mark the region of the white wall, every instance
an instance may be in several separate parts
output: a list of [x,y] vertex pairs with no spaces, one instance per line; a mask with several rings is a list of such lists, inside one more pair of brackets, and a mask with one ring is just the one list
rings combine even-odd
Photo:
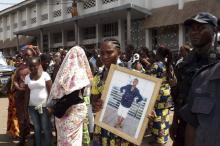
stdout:
[[26,20],[26,11],[24,10],[22,11],[21,12],[21,19],[22,21]]
[[41,10],[41,14],[47,14],[48,12],[48,5],[47,1],[45,1],[40,4]]
[[185,2],[196,1],[198,0],[184,0]]
[[151,8],[157,8],[166,6],[178,4],[178,0],[151,0]]
[[131,3],[141,7],[145,7],[145,3],[148,1],[151,1],[149,0],[119,0],[119,4],[124,4]]

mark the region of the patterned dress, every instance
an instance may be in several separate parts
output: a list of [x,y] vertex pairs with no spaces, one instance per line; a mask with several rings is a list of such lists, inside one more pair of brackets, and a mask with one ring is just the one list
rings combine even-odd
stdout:
[[[101,128],[102,127],[96,126],[95,125],[95,129],[93,139],[93,146],[134,146],[134,145],[121,138],[106,130]],[[93,78],[91,94],[95,96],[97,96],[101,97],[101,94],[103,90],[104,82],[103,78],[105,69],[103,72],[98,74]]]
[[169,122],[170,118],[170,114],[169,111],[173,104],[171,94],[171,89],[169,84],[167,80],[166,73],[166,67],[164,63],[162,62],[158,62],[154,63],[150,71],[151,75],[152,75],[163,80],[162,85],[160,89],[160,93],[159,96],[158,96],[154,107],[155,109],[156,116],[153,121],[152,129],[152,133],[155,137],[155,142],[160,144],[164,144],[167,143],[169,135],[169,129],[170,125]]
[[15,93],[12,88],[13,88],[14,75],[12,75],[10,83],[11,84],[10,87],[8,95],[9,104],[8,111],[7,129],[7,134],[8,134],[14,138],[18,138],[19,137],[19,133],[20,133],[18,120],[16,112],[15,97]]
[[57,145],[60,146],[80,146],[82,145],[82,141],[83,121],[85,119],[87,110],[85,102],[81,104],[72,105],[69,109],[68,109],[63,117],[58,119],[59,118],[55,118],[56,125],[57,131]]
[[[19,90],[15,88],[15,99],[16,113],[18,120],[20,132],[20,136],[22,139],[26,137],[30,132],[30,122],[28,110],[28,99],[29,98],[25,97],[25,91],[21,90]],[[17,68],[16,73],[14,79],[14,83],[16,83],[20,86],[18,87],[22,87],[26,84],[24,84],[24,80],[25,76],[29,74],[30,72],[28,66],[26,64],[22,64]]]
[[[89,125],[88,112],[89,111],[87,111],[85,121],[84,119],[83,126],[83,145],[87,145],[86,146],[90,144],[90,138],[88,126]],[[84,101],[87,107],[87,110],[88,108],[90,104],[90,96],[84,96]]]

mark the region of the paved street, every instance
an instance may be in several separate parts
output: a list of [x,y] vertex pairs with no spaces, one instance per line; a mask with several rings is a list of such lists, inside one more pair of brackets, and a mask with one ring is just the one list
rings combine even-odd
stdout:
[[[17,142],[18,141],[14,141],[7,136],[6,133],[7,116],[7,112],[8,102],[7,98],[0,98],[0,122],[1,120],[0,125],[0,146],[15,146]],[[146,137],[143,142],[142,146],[149,146],[151,145],[147,144],[148,139]],[[32,146],[33,144],[32,145],[32,140],[30,140],[28,144],[28,146]],[[165,146],[171,146],[171,142],[170,142]]]

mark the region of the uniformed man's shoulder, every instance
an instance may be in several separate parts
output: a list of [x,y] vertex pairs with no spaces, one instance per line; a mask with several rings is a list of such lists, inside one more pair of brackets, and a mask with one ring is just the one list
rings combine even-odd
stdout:
[[220,60],[220,55],[218,51],[216,50],[214,50],[212,49],[209,54],[209,58],[213,61],[211,62],[216,62]]
[[215,65],[220,63],[219,61],[216,62],[212,63],[208,65],[203,66],[200,70],[199,68],[199,71],[195,73],[194,78],[198,77],[200,75],[202,75],[200,74],[214,67],[215,66],[217,66]]

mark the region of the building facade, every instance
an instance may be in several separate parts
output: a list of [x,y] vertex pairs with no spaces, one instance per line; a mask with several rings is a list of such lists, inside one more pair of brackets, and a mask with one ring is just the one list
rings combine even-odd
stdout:
[[[123,49],[125,49],[126,44],[134,44],[136,48],[146,46],[152,49],[162,44],[167,46],[174,50],[178,50],[179,46],[186,42],[185,29],[182,24],[184,18],[191,16],[199,11],[206,10],[205,6],[190,13],[184,9],[194,5],[198,5],[205,2],[204,0],[82,0],[77,2],[77,9],[78,15],[72,17],[71,13],[73,0],[27,0],[16,5],[6,9],[0,12],[0,47],[6,55],[13,55],[23,44],[32,43],[39,46],[42,51],[52,51],[60,47],[69,48],[77,44],[85,46],[88,49],[98,47],[100,42],[104,39],[111,37],[115,38],[119,40]],[[174,19],[178,17],[178,22]],[[212,2],[216,0],[208,0]],[[184,13],[188,13],[180,17]],[[215,11],[210,9],[209,11]]]

